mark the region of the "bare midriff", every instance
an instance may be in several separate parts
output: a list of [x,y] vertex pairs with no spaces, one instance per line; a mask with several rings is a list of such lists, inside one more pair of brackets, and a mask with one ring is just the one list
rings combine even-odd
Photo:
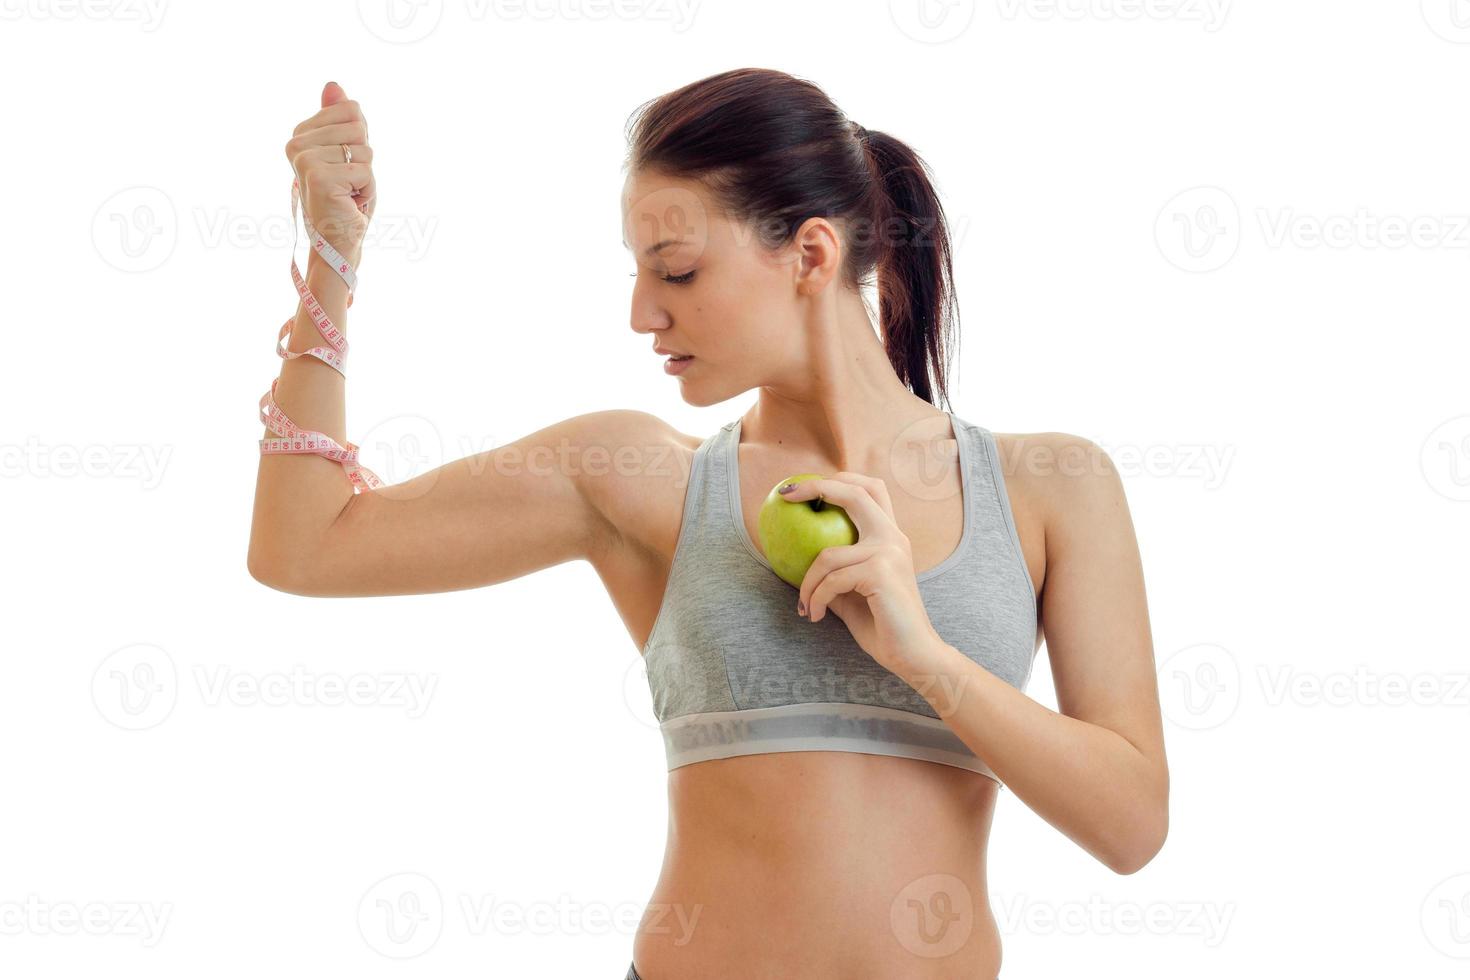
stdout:
[[998,786],[984,775],[932,762],[858,753],[821,751],[774,753],[700,762],[670,771],[668,839],[661,873],[634,941],[634,961],[643,980],[836,978],[860,980],[996,977],[1001,961],[1000,934],[988,903],[985,857]]

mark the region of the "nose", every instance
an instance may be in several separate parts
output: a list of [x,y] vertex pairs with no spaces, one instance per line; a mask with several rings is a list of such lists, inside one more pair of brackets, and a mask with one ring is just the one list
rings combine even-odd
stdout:
[[630,323],[632,330],[640,335],[667,328],[669,324],[668,312],[656,303],[639,282],[635,281],[631,302]]

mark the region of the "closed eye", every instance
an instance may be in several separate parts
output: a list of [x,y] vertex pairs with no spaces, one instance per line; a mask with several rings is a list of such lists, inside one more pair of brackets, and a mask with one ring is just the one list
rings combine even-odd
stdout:
[[[663,281],[678,285],[682,285],[687,284],[694,279],[696,270],[691,270],[690,272],[677,276],[660,276]],[[633,277],[637,277],[637,272],[628,274]]]

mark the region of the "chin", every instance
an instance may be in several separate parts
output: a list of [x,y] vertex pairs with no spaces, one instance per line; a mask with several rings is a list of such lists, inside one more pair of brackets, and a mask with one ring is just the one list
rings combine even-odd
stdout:
[[680,382],[680,396],[685,403],[693,407],[706,407],[722,403],[733,397],[737,393],[723,392],[717,389]]

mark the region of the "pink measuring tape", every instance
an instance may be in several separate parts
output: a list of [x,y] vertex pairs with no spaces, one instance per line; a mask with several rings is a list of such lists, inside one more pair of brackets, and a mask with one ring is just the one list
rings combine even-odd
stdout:
[[[322,258],[345,282],[349,290],[347,304],[350,309],[356,284],[355,272],[338,251],[315,231],[300,202],[300,182],[293,177],[292,194],[293,243],[291,257],[292,278],[303,305],[318,330],[331,347],[316,346],[302,352],[290,352],[285,344],[295,319],[294,315],[284,323],[278,336],[277,353],[286,360],[308,355],[316,357],[344,376],[348,343],[342,332],[336,328],[306,284],[295,259],[296,240],[295,231],[298,208],[315,250]],[[265,454],[317,454],[340,463],[353,487],[353,494],[383,486],[383,481],[358,461],[359,447],[349,441],[343,446],[324,433],[301,429],[281,410],[274,400],[278,377],[260,400],[260,419],[278,438],[260,439],[260,453]]]

